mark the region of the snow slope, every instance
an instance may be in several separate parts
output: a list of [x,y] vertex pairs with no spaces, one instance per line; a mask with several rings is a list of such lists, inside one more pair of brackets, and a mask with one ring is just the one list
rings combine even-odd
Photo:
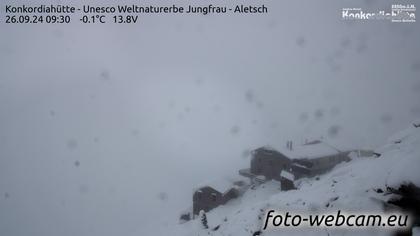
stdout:
[[[302,212],[307,214],[320,213],[332,213],[338,210],[359,213],[384,213],[382,201],[390,196],[378,193],[377,189],[385,190],[387,186],[396,187],[404,183],[411,183],[420,186],[420,144],[420,129],[413,126],[391,137],[383,150],[380,157],[354,158],[350,163],[342,163],[329,173],[316,178],[299,180],[297,184],[299,189],[285,192],[280,192],[279,182],[268,182],[253,189],[249,189],[241,199],[233,200],[226,205],[215,209],[207,213],[208,224],[210,229],[203,229],[198,219],[179,225],[172,233],[179,235],[253,235],[254,231],[259,231],[267,209],[274,209],[278,211]],[[294,229],[290,231],[264,231],[262,235],[391,235],[391,232],[382,230],[373,231],[363,230],[352,231],[323,229]],[[218,225],[218,230],[211,230]]]

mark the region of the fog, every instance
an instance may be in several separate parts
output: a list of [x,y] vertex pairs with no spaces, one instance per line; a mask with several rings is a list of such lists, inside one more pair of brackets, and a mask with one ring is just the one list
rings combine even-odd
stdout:
[[[167,229],[178,222],[179,213],[191,205],[193,188],[210,180],[237,176],[237,170],[250,164],[248,151],[263,145],[284,146],[287,140],[301,141],[321,137],[338,146],[348,148],[374,148],[383,143],[387,137],[420,116],[420,23],[392,23],[388,21],[342,21],[341,14],[342,7],[360,7],[390,10],[391,1],[291,1],[282,3],[275,1],[251,1],[267,5],[270,13],[263,15],[141,15],[139,24],[130,25],[83,25],[75,21],[68,25],[20,25],[0,23],[0,235],[168,235]],[[18,5],[26,1],[1,1],[2,13],[6,4]],[[165,5],[164,1],[149,1],[149,3]],[[105,1],[110,4],[123,4],[119,1]],[[95,1],[99,5],[105,5],[104,1]],[[176,1],[180,5],[192,2]],[[213,6],[224,1],[212,1]]]

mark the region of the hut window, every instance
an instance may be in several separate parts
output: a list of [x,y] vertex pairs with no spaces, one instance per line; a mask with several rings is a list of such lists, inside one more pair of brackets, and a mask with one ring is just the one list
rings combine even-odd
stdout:
[[214,201],[215,202],[217,198],[216,194],[212,193],[211,196],[212,201]]
[[273,152],[272,152],[268,150],[267,151],[266,149],[265,154],[269,155],[273,155]]

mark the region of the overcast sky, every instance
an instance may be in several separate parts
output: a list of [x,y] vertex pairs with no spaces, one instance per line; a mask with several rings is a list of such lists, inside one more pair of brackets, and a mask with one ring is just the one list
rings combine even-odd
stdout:
[[[7,3],[19,4],[30,1],[7,1],[1,1],[0,46],[0,235],[148,235],[156,227],[163,231],[177,222],[179,213],[192,204],[192,190],[201,183],[237,175],[237,170],[250,164],[247,151],[262,145],[284,147],[287,140],[298,142],[320,137],[343,148],[374,148],[384,143],[387,137],[420,116],[420,23],[392,23],[386,20],[349,22],[341,20],[341,7],[361,7],[374,10],[390,10],[391,1],[237,1],[266,5],[270,13],[262,15],[141,15],[139,23],[131,25],[83,25],[76,21],[68,25],[8,25],[4,23],[4,8]],[[124,1],[106,1],[107,4],[141,3],[128,0]],[[61,1],[81,6],[83,1]],[[104,5],[105,1],[89,1],[94,5]],[[194,1],[177,1],[177,5],[186,5]],[[211,1],[213,5],[227,3],[231,1]],[[157,5],[168,1],[148,1]]]

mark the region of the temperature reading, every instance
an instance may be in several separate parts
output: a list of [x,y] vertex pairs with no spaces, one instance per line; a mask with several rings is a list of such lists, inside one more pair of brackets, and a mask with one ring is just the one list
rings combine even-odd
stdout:
[[90,16],[84,15],[80,20],[81,22],[86,23],[106,23],[105,19],[105,15],[94,15]]

